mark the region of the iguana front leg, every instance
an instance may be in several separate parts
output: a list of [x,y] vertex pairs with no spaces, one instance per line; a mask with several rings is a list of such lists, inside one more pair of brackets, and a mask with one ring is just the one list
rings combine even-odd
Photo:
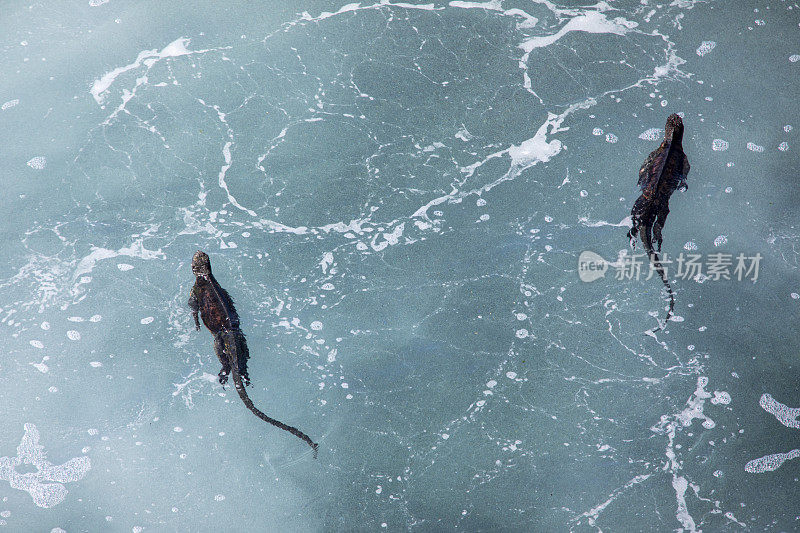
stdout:
[[191,290],[188,304],[191,309],[193,319],[195,324],[196,330],[200,330],[201,329],[199,321],[198,312],[199,311],[198,290],[196,282]]

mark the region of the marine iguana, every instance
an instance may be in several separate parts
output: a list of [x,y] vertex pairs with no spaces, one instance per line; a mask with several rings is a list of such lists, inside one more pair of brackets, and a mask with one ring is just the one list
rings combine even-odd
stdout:
[[682,143],[684,128],[681,116],[671,113],[666,122],[664,139],[658,148],[648,155],[639,172],[638,184],[642,191],[631,211],[632,227],[627,236],[635,249],[637,231],[650,260],[658,272],[669,294],[670,300],[669,309],[663,326],[657,329],[663,329],[673,312],[675,300],[673,290],[668,280],[658,255],[653,248],[653,237],[657,245],[657,251],[661,253],[662,231],[669,213],[669,198],[676,189],[684,191],[688,189],[686,178],[690,169],[688,159],[683,150]]
[[200,330],[198,311],[202,316],[203,323],[214,336],[214,350],[223,366],[218,375],[220,384],[224,385],[228,379],[228,374],[232,373],[234,384],[241,399],[248,409],[261,419],[279,428],[289,432],[306,442],[312,448],[316,459],[318,446],[311,438],[301,431],[270,417],[255,407],[245,389],[245,384],[250,385],[247,364],[249,352],[244,335],[240,328],[238,315],[234,307],[233,301],[229,295],[219,284],[212,274],[209,256],[200,250],[193,255],[191,266],[196,279],[190,293],[188,304],[191,309],[196,328]]

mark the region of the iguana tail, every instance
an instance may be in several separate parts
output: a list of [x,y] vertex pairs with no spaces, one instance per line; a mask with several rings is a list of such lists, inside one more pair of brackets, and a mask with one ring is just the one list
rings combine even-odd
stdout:
[[264,421],[281,429],[289,432],[304,441],[312,448],[314,457],[316,460],[318,449],[318,444],[313,442],[311,438],[301,431],[294,427],[290,426],[270,417],[255,407],[252,401],[249,397],[245,389],[241,376],[236,368],[233,366],[231,372],[235,386],[240,397],[246,407],[258,417]]
[[664,323],[657,328],[648,331],[660,330],[664,329],[673,312],[675,301],[674,292],[669,282],[665,272],[661,264],[659,256],[653,248],[650,236],[645,234],[646,227],[642,226],[642,230],[640,234],[643,246],[647,253],[650,260],[659,274],[668,292],[670,300],[669,308]]

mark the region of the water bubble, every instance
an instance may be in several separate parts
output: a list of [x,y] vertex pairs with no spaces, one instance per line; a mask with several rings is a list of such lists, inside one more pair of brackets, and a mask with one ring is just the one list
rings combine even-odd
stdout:
[[30,159],[27,163],[27,165],[32,168],[37,170],[41,170],[45,168],[46,164],[46,158],[41,156]]
[[650,128],[644,132],[639,135],[639,138],[643,140],[653,141],[660,140],[663,136],[663,130],[656,128]]
[[696,54],[701,57],[711,52],[716,46],[716,42],[712,41],[703,41],[700,45],[696,50]]
[[728,142],[722,139],[714,139],[712,142],[712,150],[715,151],[723,151],[727,150],[729,146]]
[[731,402],[731,397],[728,392],[722,391],[714,391],[714,398],[710,399],[712,404],[719,404],[726,405]]

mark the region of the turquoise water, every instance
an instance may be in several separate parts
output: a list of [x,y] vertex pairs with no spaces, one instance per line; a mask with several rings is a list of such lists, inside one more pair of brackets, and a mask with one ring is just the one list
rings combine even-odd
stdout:
[[[0,328],[6,348],[0,372],[0,531],[665,531],[793,530],[797,528],[798,347],[800,240],[796,207],[800,6],[794,2],[603,2],[592,5],[538,1],[334,3],[81,2],[9,3],[2,8],[0,108],[3,188],[0,231]],[[669,113],[683,115],[690,190],[673,194],[663,253],[761,255],[757,279],[674,278],[676,316],[655,334],[667,303],[659,279],[615,279],[614,268],[623,262],[639,166],[658,143]],[[193,281],[189,260],[198,248],[209,253],[216,278],[233,296],[250,348],[251,399],[268,414],[301,429],[321,444],[317,461],[303,442],[260,421],[245,409],[232,387],[221,388],[210,333],[195,331],[187,301]],[[587,249],[612,262],[605,276],[588,284],[578,277],[578,256]]]

